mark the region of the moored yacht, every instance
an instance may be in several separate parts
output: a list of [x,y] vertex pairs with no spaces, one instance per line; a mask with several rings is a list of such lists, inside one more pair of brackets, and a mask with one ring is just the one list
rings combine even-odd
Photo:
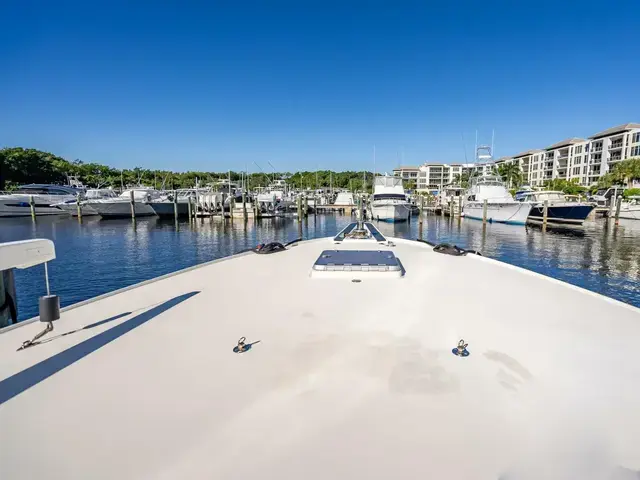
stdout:
[[[0,461],[3,479],[94,478],[228,479],[255,471],[264,479],[390,479],[411,471],[433,479],[637,479],[640,468],[640,424],[636,419],[640,388],[632,379],[638,377],[637,339],[640,335],[639,309],[531,271],[452,247],[384,236],[371,224],[351,224],[335,236],[286,244],[267,243],[244,253],[198,265],[61,309],[54,294],[40,298],[40,317],[0,330]],[[41,239],[0,246],[0,269],[21,268],[56,260],[52,242]],[[522,307],[531,297],[552,303],[541,316],[540,309]]]
[[[88,189],[84,194],[80,196],[80,208],[83,216],[94,216],[98,215],[98,212],[86,203],[96,200],[117,198],[117,194],[114,190],[109,188],[110,189]],[[73,216],[78,216],[78,202],[76,198],[61,202],[51,205]]]
[[640,220],[640,196],[636,195],[637,196],[631,196],[621,203],[619,218],[625,219]]
[[150,216],[155,215],[153,208],[147,203],[160,197],[161,193],[154,189],[149,187],[135,187],[123,191],[118,197],[112,198],[91,200],[85,203],[96,211],[102,218],[120,218],[131,217],[131,195],[133,191],[134,208],[136,216]]
[[31,215],[31,202],[33,201],[35,214],[39,216],[42,215],[61,215],[63,212],[51,204],[68,201],[75,201],[77,196],[83,192],[83,190],[68,186],[45,184],[27,184],[19,187],[15,190],[0,195],[0,217],[14,217],[27,216]]
[[375,177],[373,194],[370,205],[372,219],[394,222],[395,221],[407,221],[411,213],[411,206],[404,191],[402,183],[402,178],[386,175]]
[[565,194],[560,191],[530,191],[522,194],[520,201],[530,203],[532,207],[527,220],[531,222],[543,221],[545,200],[547,203],[547,221],[553,223],[573,224],[580,225],[582,224],[595,207],[595,205],[591,203],[567,201]]
[[[531,204],[515,201],[500,178],[501,177],[490,175],[472,178],[470,187],[465,193],[463,210],[465,218],[469,218],[481,220],[486,217],[487,222],[495,222],[519,225],[525,225],[530,211],[532,207]],[[484,212],[486,201],[486,214]]]

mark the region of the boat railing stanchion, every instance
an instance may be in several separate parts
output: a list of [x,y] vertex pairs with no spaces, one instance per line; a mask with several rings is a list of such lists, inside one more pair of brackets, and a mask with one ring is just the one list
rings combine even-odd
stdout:
[[620,197],[619,195],[616,202],[615,219],[615,225],[619,225],[619,219],[621,208],[622,198],[623,198],[620,194]]
[[48,273],[48,262],[44,262],[45,280],[47,295],[39,298],[39,313],[40,321],[46,324],[45,329],[38,333],[30,340],[24,341],[22,345],[17,349],[19,351],[32,346],[35,345],[38,340],[54,329],[53,322],[60,318],[60,303],[58,295],[50,295],[50,287]]
[[543,231],[546,231],[547,224],[548,218],[548,200],[544,200],[543,207],[543,221],[542,225]]

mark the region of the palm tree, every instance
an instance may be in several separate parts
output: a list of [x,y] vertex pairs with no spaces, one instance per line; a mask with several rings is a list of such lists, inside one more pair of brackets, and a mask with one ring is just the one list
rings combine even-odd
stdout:
[[522,173],[518,164],[514,163],[506,163],[500,165],[496,168],[494,165],[493,169],[493,173],[499,175],[504,181],[508,183],[509,188],[513,188],[519,186],[522,182]]

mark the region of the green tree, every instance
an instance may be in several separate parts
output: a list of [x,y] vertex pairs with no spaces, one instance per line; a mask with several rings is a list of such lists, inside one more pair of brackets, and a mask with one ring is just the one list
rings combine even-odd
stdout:
[[568,180],[562,179],[553,179],[545,181],[544,186],[547,190],[561,191],[566,194],[571,195],[579,195],[584,193],[588,191],[587,187],[580,186],[577,179]]
[[499,175],[504,182],[508,184],[509,188],[517,187],[521,185],[523,180],[523,176],[521,171],[519,165],[515,163],[503,163],[498,166],[493,168],[494,174]]
[[600,177],[598,184],[598,188],[607,188],[613,185],[623,185],[631,188],[632,184],[634,180],[640,180],[640,158],[631,158],[615,164],[611,171]]

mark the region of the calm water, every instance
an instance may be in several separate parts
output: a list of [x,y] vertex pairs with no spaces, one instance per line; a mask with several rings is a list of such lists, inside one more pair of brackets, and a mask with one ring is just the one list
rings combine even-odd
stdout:
[[[76,219],[65,217],[39,217],[35,225],[28,219],[0,219],[0,242],[34,238],[47,238],[54,241],[58,258],[49,265],[51,292],[60,295],[62,304],[66,305],[186,267],[233,254],[262,242],[291,240],[298,237],[299,225],[295,219],[262,219],[255,223],[251,220],[245,225],[242,219],[224,223],[219,219],[180,223],[177,229],[173,222],[155,218],[139,219],[134,226],[130,220],[104,220],[88,217],[80,225]],[[584,227],[543,232],[539,228],[489,224],[484,229],[481,221],[451,219],[427,214],[423,227],[423,238],[432,242],[444,242],[480,250],[484,255],[560,279],[640,307],[640,222],[628,220],[615,227],[604,220],[586,223]],[[17,272],[19,316],[24,319],[37,315],[37,297],[45,293],[44,266],[38,266]],[[313,238],[333,235],[351,221],[351,217],[328,214],[309,217],[302,225],[303,238]],[[414,239],[420,235],[418,222],[415,216],[411,223],[397,224],[378,223],[378,227],[385,235]],[[500,303],[500,292],[496,292],[495,302]]]

